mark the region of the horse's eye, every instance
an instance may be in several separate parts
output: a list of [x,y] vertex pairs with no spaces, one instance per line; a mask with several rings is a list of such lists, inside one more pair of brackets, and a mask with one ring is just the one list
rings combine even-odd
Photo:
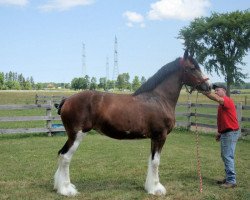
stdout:
[[195,71],[197,69],[195,67],[191,67],[191,71]]

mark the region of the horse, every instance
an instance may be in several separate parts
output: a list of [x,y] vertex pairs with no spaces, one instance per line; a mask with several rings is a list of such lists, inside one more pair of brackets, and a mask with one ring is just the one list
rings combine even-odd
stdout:
[[165,65],[161,68],[138,89],[133,94],[115,94],[106,92],[90,91],[89,90],[80,92],[62,100],[60,104],[55,105],[57,108],[68,136],[67,140],[63,147],[58,152],[59,157],[58,168],[54,176],[54,188],[59,194],[67,196],[75,196],[78,192],[75,186],[70,181],[69,167],[72,157],[83,138],[89,131],[93,129],[112,138],[119,139],[134,139],[151,138],[151,153],[149,158],[145,189],[149,194],[158,195],[166,195],[166,190],[159,180],[158,170],[160,162],[160,153],[168,135],[174,127],[175,123],[175,109],[178,98],[183,85],[187,85],[196,90],[205,92],[211,90],[211,86],[207,78],[203,74],[197,62],[192,56],[188,55],[187,49],[183,56]]

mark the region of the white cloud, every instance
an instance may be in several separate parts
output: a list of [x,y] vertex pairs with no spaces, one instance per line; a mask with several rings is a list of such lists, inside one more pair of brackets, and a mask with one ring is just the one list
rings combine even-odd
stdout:
[[128,22],[125,24],[129,27],[133,27],[136,23],[137,25],[138,23],[141,28],[145,27],[144,21],[144,17],[140,14],[135,12],[129,11],[127,11],[123,13],[123,17],[125,17],[126,18]]
[[0,5],[9,5],[20,6],[24,6],[28,4],[28,0],[0,0]]
[[148,14],[148,18],[151,20],[173,19],[187,20],[191,20],[197,17],[199,17],[205,14],[205,9],[209,7],[210,7],[210,0],[160,0],[155,3],[151,4],[151,9]]
[[85,6],[93,3],[95,1],[93,0],[50,0],[49,2],[39,7],[40,10],[45,11],[51,11],[55,10],[60,11],[64,11],[70,9],[74,7],[81,6]]

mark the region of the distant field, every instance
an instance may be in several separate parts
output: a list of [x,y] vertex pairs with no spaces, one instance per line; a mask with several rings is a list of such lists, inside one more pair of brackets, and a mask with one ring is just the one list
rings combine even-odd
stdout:
[[0,90],[0,104],[34,104],[35,102],[35,96],[36,94],[41,95],[46,95],[50,96],[57,95],[68,96],[73,94],[77,92],[75,91],[70,90],[60,91],[55,91],[51,90],[45,91],[34,91],[36,90],[28,91],[8,91]]
[[[35,96],[36,94],[41,95],[46,95],[51,96],[56,95],[69,96],[75,93],[79,92],[80,91],[66,90],[62,90],[54,91],[56,90],[40,91],[33,91],[35,90],[29,91],[8,91],[0,90],[0,104],[34,104],[35,102]],[[244,106],[245,104],[250,105],[250,89],[246,90],[242,90],[242,94],[233,94],[230,96],[234,99],[235,103],[242,102]],[[197,92],[193,92],[190,96],[185,89],[183,89],[180,94],[180,96],[178,102],[186,102],[190,99],[193,103],[196,101]],[[198,102],[201,103],[213,103],[213,102],[203,95],[199,93],[198,98]]]
[[[250,89],[244,89],[246,90],[241,90],[241,94],[231,94],[231,98],[233,99],[235,103],[240,103],[240,102],[244,105],[250,105]],[[189,98],[193,104],[194,103],[196,102],[197,92],[194,92],[190,95],[183,89],[179,98],[179,102],[186,102]],[[198,103],[214,103],[214,102],[210,100],[205,96],[200,93],[198,95]]]

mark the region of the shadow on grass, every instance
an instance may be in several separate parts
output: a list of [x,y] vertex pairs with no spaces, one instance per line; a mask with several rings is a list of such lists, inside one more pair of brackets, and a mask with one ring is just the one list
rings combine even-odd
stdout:
[[119,179],[113,180],[115,179],[101,180],[93,180],[93,179],[78,181],[74,183],[79,191],[83,192],[84,193],[90,193],[100,191],[120,190],[127,191],[139,191],[143,192],[145,191],[142,183],[138,183],[138,181],[131,179],[124,179],[120,178],[122,179],[117,180]]
[[[195,183],[195,182],[199,183],[200,179],[199,181],[199,177],[197,173],[198,172],[186,172],[182,173],[176,174],[176,179],[180,180],[184,183],[187,182],[187,185],[190,185],[191,182]],[[216,182],[216,181],[218,181],[213,178],[202,175],[202,181],[204,186],[204,184],[210,187],[217,186],[218,186]]]

